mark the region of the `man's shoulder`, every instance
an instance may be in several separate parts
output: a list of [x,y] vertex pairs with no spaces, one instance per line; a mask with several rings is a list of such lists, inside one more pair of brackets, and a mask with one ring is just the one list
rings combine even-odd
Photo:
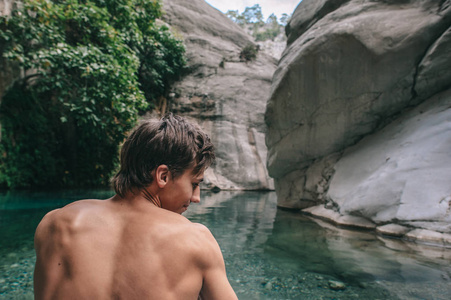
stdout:
[[155,229],[163,236],[167,239],[173,241],[178,241],[178,244],[188,246],[186,245],[190,245],[192,249],[199,250],[205,249],[206,246],[210,244],[216,244],[216,240],[211,232],[205,225],[198,223],[194,223],[187,219],[183,216],[175,214],[171,212],[163,222],[159,223]]
[[88,199],[90,200],[82,200],[76,201],[65,206],[61,208],[56,209],[49,212],[43,217],[36,230],[36,234],[39,235],[40,233],[45,234],[50,234],[55,233],[57,229],[70,224],[88,214],[95,214],[94,209],[98,207],[102,200]]
[[218,256],[221,252],[220,248],[215,238],[209,229],[205,225],[198,223],[189,222],[185,226],[184,230],[186,230],[184,234],[181,237],[179,241],[183,241],[182,245],[190,247],[196,259],[202,266],[210,265],[212,261],[222,257]]
[[213,234],[211,232],[206,226],[200,223],[197,223],[191,222],[191,225],[194,230],[192,231],[195,232],[203,238],[209,239],[213,239],[214,240]]
[[185,234],[188,238],[192,239],[195,238],[200,240],[204,240],[206,242],[211,241],[215,241],[213,235],[209,229],[204,225],[199,223],[196,223],[189,221],[190,222],[185,224],[187,232]]

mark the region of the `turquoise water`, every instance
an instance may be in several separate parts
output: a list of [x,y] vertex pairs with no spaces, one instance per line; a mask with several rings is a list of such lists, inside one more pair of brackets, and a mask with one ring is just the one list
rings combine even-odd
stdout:
[[[190,205],[190,210],[184,214],[190,220],[205,224],[213,233],[222,249],[229,279],[239,298],[245,299],[451,299],[451,250],[403,242],[392,239],[385,239],[370,232],[340,229],[323,222],[309,218],[298,213],[277,209],[275,192],[223,192],[216,194],[204,192],[201,205]],[[112,195],[112,191],[66,191],[64,192],[40,193],[13,192],[0,194],[0,299],[32,299],[32,277],[34,261],[33,236],[37,224],[47,211],[82,198],[107,198]]]

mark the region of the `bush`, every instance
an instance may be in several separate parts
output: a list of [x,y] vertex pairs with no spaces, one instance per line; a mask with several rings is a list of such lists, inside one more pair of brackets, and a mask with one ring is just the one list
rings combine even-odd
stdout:
[[11,188],[45,186],[95,186],[107,184],[117,164],[118,145],[122,142],[127,132],[135,125],[139,113],[149,109],[157,99],[167,91],[169,85],[185,64],[183,43],[173,36],[166,26],[157,24],[156,19],[161,16],[161,7],[158,1],[134,0],[88,1],[80,0],[54,1],[43,0],[25,0],[21,8],[14,11],[10,17],[0,16],[0,42],[6,46],[2,57],[19,62],[26,76],[9,90],[2,101],[0,109],[2,128],[2,139],[0,145],[0,186]]
[[258,46],[252,44],[248,44],[248,45],[244,47],[240,53],[240,59],[241,61],[245,61],[247,62],[255,60],[258,52],[259,50]]
[[258,41],[263,41],[270,40],[274,41],[274,39],[278,36],[280,32],[280,28],[269,28],[262,32],[257,32],[254,36],[255,40]]

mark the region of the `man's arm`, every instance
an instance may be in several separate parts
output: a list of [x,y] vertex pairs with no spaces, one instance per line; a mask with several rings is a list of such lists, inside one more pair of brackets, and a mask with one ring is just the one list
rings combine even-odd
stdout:
[[205,226],[201,225],[202,229],[205,233],[206,239],[206,243],[202,246],[204,251],[202,256],[203,264],[203,286],[200,295],[200,299],[205,300],[233,300],[238,299],[228,280],[223,257],[219,246],[212,234]]
[[53,223],[54,213],[59,210],[55,210],[48,213],[41,221],[36,230],[34,244],[36,255],[36,261],[34,273],[34,289],[35,299],[48,299],[55,287],[59,273],[55,267],[52,266],[58,263],[54,261],[56,258],[54,254],[55,248],[54,241],[55,237],[54,236]]

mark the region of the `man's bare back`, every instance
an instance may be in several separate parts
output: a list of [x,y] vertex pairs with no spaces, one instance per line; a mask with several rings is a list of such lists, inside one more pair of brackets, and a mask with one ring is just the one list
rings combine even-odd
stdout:
[[35,299],[162,299],[166,300],[177,299],[238,299],[228,281],[221,251],[214,237],[205,226],[191,222],[181,215],[192,203],[200,203],[200,185],[205,170],[214,160],[213,144],[203,131],[180,117],[169,115],[160,120],[144,122],[130,134],[121,149],[121,168],[112,181],[117,195],[107,200],[81,200],[47,214],[38,226],[35,236],[36,263],[34,277]]
[[[36,231],[36,249],[38,259],[35,272],[36,287],[46,286],[45,290],[35,290],[37,299],[197,299],[201,291],[205,299],[234,299],[229,289],[220,249],[215,240],[207,228],[199,224],[192,223],[183,216],[158,208],[135,197],[126,201],[118,197],[106,200],[83,200],[51,212],[43,220]],[[208,286],[203,286],[204,277],[212,278]],[[51,285],[40,284],[40,281],[51,281]],[[217,288],[224,286],[228,289]]]

